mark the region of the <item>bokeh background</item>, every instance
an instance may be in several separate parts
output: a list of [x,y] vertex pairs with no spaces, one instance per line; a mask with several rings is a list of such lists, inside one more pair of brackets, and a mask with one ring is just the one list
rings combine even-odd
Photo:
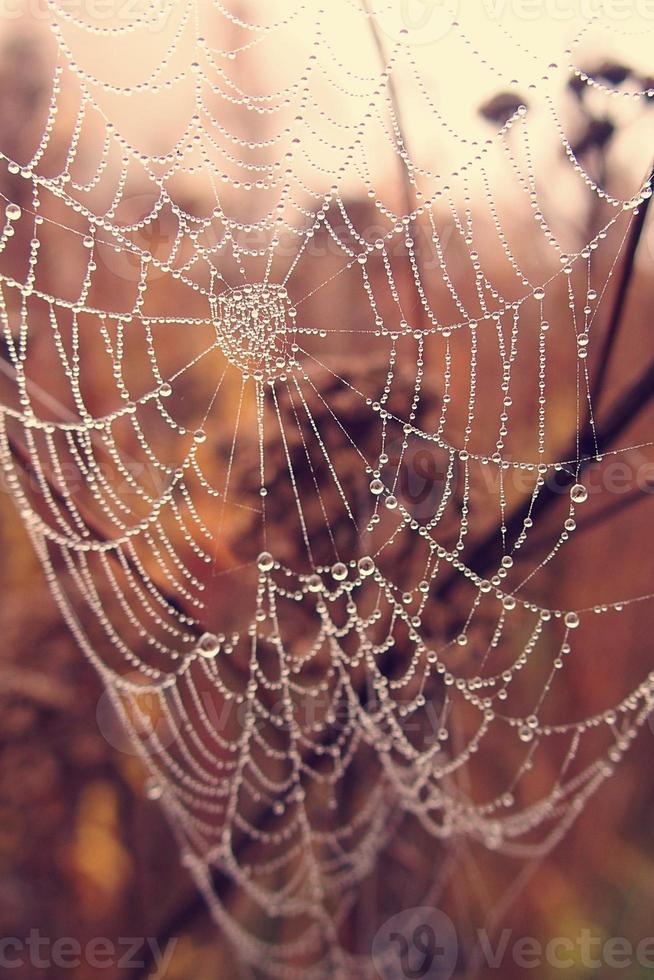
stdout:
[[[49,938],[71,937],[84,944],[96,937],[156,937],[161,944],[176,941],[164,976],[172,980],[249,976],[220,937],[177,854],[177,844],[157,804],[146,797],[144,773],[92,669],[76,647],[46,588],[42,572],[5,487],[0,495],[2,658],[0,662],[0,937],[27,937],[34,928]],[[454,859],[458,870],[444,891],[444,907],[457,926],[460,950],[458,977],[494,975],[474,962],[475,930],[489,921],[519,938],[577,937],[584,928],[603,938],[622,937],[635,944],[654,930],[654,776],[650,762],[654,733],[646,724],[634,746],[555,851],[537,863],[510,861],[462,842],[438,849],[415,829],[397,841],[397,865],[381,867],[362,890],[356,921],[362,935],[373,935],[388,892],[414,905],[421,886]],[[553,606],[569,595],[591,602],[642,592],[654,579],[654,551],[649,540],[651,497],[644,493],[628,498],[618,494],[586,511],[574,562],[559,563],[541,586]],[[559,106],[578,157],[601,184],[626,195],[642,178],[654,148],[647,100],[624,113],[618,99],[610,104],[562,77]],[[51,42],[40,6],[0,15],[0,131],[3,151],[17,159],[38,131],[53,69]],[[650,670],[654,610],[645,603],[611,620],[611,636],[589,630],[581,665],[567,697],[578,718],[616,700]],[[628,296],[597,408],[599,418],[637,380],[654,356],[651,334],[654,232],[646,220],[630,270]],[[446,41],[439,39],[436,60],[428,44],[418,52],[430,85],[463,126],[496,128],[506,120],[502,89],[471,63],[463,71],[448,58]],[[581,67],[613,87],[649,87],[646,30],[604,32],[576,53]],[[550,154],[553,178],[547,191],[553,224],[579,242],[591,238],[604,216],[569,184],[561,147],[543,130],[543,154]],[[537,48],[563,49],[575,32],[572,25],[544,16],[535,28],[517,18],[509,24]],[[70,977],[79,980],[148,975],[141,967],[94,969],[87,963],[77,968],[40,970],[31,965],[11,971],[15,977]],[[625,445],[649,441],[654,417],[649,397],[643,396],[623,437]],[[404,123],[419,157],[433,153],[428,118],[416,116],[409,100]],[[344,320],[356,325],[361,297],[345,283],[335,287],[331,297]],[[614,976],[614,967],[589,968],[581,963],[565,971],[572,978]],[[349,205],[364,226],[370,206],[353,183]],[[20,178],[2,174],[0,189],[9,201],[21,198]],[[570,407],[560,400],[560,443],[570,441]],[[215,471],[223,470],[231,432],[215,442]],[[149,247],[164,251],[172,233],[162,220]],[[95,278],[99,293],[112,290],[117,269],[109,267]],[[544,539],[560,526],[561,514],[554,507],[539,530]],[[651,449],[643,448],[628,459],[634,469],[651,463]],[[509,980],[523,976],[525,970],[505,959],[500,973]],[[164,279],[156,285],[161,303],[177,300]],[[268,66],[264,58],[248,67],[265,85]],[[51,256],[53,282],[71,258]],[[616,275],[605,305],[607,324],[620,277]],[[342,37],[344,57],[359,58],[345,32]],[[248,528],[234,516],[231,538],[238,539]],[[535,973],[547,980],[561,972],[543,965]],[[625,973],[632,980],[650,974],[631,965]],[[391,189],[395,176],[380,171],[379,182]],[[172,120],[185,111],[182,103],[166,110]],[[226,893],[224,897],[236,913],[240,896]],[[198,191],[190,184],[182,190],[189,202]],[[528,251],[530,230],[524,225],[522,245]],[[161,137],[156,120],[151,123],[153,141]],[[243,4],[243,17],[256,5]],[[230,553],[216,559],[229,565]],[[185,392],[192,410],[193,391]]]

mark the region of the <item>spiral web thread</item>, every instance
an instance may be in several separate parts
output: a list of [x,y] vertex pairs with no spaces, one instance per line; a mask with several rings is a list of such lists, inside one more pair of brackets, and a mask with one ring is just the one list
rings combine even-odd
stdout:
[[[600,188],[575,156],[553,95],[571,77],[640,123],[652,91],[616,90],[574,67],[552,65],[521,49],[526,75],[514,80],[483,58],[488,86],[528,90],[529,110],[518,98],[498,123],[479,120],[479,137],[461,136],[449,115],[447,94],[432,95],[408,37],[383,33],[383,11],[344,1],[325,11],[290,3],[242,12],[217,2],[146,7],[128,23],[94,26],[49,3],[57,60],[36,149],[0,158],[6,203],[0,274],[5,350],[1,448],[5,477],[63,615],[124,715],[150,773],[149,794],[165,804],[190,867],[218,922],[246,961],[276,976],[366,971],[340,937],[360,885],[408,819],[443,841],[461,835],[508,855],[539,855],[555,844],[634,738],[651,707],[654,675],[646,676],[616,703],[580,720],[563,692],[591,618],[606,621],[653,594],[614,597],[597,605],[550,608],[538,601],[538,582],[573,547],[577,520],[588,504],[584,473],[634,448],[597,445],[589,361],[595,325],[635,214],[651,192],[648,181],[623,200]],[[581,246],[566,249],[548,223],[548,180],[540,174],[529,123],[533,105],[544,115],[575,201],[588,203],[597,223]],[[412,159],[398,107],[404,91],[411,92],[456,163],[442,175]],[[155,103],[181,90],[187,125],[164,151],[138,145],[139,126]],[[537,542],[539,501],[552,474],[562,474],[566,502],[556,535]],[[121,59],[84,57],[85,48],[107,52],[134,39],[146,48],[138,79],[122,84],[112,75]],[[371,54],[372,72],[341,60],[331,16],[341,16]],[[262,932],[228,913],[217,881],[231,881],[269,923]],[[481,573],[467,563],[468,551],[496,526],[491,565]],[[305,40],[286,85],[273,77],[294,32]],[[461,23],[442,40],[471,61],[481,58]],[[501,793],[480,772],[499,749],[506,767]],[[561,458],[561,414],[577,434],[577,454]],[[320,98],[328,85],[350,112],[333,119]],[[385,193],[375,187],[379,157],[394,183]],[[529,502],[517,535],[511,535],[511,513]],[[533,771],[541,773],[537,793],[527,788]]]

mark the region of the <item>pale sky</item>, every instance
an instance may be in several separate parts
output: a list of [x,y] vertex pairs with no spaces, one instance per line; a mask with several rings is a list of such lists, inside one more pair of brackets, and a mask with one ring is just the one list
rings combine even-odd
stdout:
[[[543,96],[550,92],[568,132],[578,124],[573,99],[562,99],[570,63],[591,68],[607,58],[625,62],[645,75],[654,73],[651,53],[654,34],[654,0],[405,0],[372,0],[387,55],[401,45],[405,55],[415,58],[418,73],[442,121],[425,102],[405,56],[399,57],[394,76],[412,158],[419,164],[443,174],[458,167],[471,153],[458,137],[482,141],[493,135],[493,127],[479,118],[478,107],[498,92],[513,91],[530,104],[530,136],[542,167],[560,167],[562,155]],[[210,47],[231,49],[253,40],[255,45],[232,61],[217,57],[218,68],[236,84],[255,93],[276,92],[296,80],[312,50],[318,23],[331,49],[321,46],[320,69],[313,73],[312,97],[303,114],[314,132],[328,139],[334,132],[319,115],[323,109],[342,123],[359,119],[379,72],[380,62],[368,24],[361,13],[363,0],[246,0],[225,0],[223,7],[237,17],[265,24],[289,21],[258,44],[258,33],[240,29],[219,13],[220,3],[204,0],[189,5],[181,0],[158,0],[165,15],[155,31],[152,27],[119,38],[91,37],[75,25],[74,17],[87,23],[125,25],[126,12],[138,9],[124,0],[66,0],[59,5],[69,16],[60,19],[62,34],[80,64],[111,84],[134,83],[157,71],[164,53],[174,44],[177,52],[157,78],[162,82],[182,71],[194,60],[194,37],[204,34]],[[165,151],[174,143],[194,109],[193,77],[157,95],[114,96],[98,89],[96,98],[104,111],[130,139],[149,150]],[[597,94],[600,111],[622,112],[626,121],[639,114],[638,123],[628,124],[616,151],[636,187],[645,172],[651,151],[654,111],[643,113],[643,104]],[[42,0],[6,0],[0,32],[25,28],[47,29]],[[381,187],[396,179],[382,131],[376,128],[366,148],[368,158],[379,168],[373,179]],[[239,110],[224,107],[227,128],[236,124]],[[256,133],[266,124],[265,117],[251,124]],[[443,123],[457,131],[457,137],[448,135]],[[460,29],[451,27],[453,16],[459,19]]]

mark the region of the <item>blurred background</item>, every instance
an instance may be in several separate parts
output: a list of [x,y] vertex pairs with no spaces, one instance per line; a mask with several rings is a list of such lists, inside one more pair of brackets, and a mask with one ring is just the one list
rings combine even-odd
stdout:
[[[146,775],[92,666],[80,653],[49,592],[39,563],[4,483],[0,499],[2,549],[0,620],[0,937],[70,938],[83,946],[100,936],[117,945],[127,937],[150,937],[168,956],[159,977],[199,980],[251,976],[220,935],[179,856],[177,842],[155,800],[148,799]],[[637,10],[629,22],[607,20],[571,48],[586,19],[581,6],[562,18],[544,5],[537,20],[508,3],[491,18],[486,4],[467,12],[470,47],[465,59],[445,29],[422,27],[411,50],[421,78],[445,117],[438,120],[415,95],[415,77],[401,67],[393,78],[413,159],[439,173],[457,169],[470,152],[469,141],[490,139],[522,103],[533,110],[532,140],[546,220],[568,249],[579,248],[601,229],[610,211],[574,174],[540,95],[543,70],[574,154],[598,185],[625,199],[639,190],[654,156],[651,98],[623,99],[586,85],[568,71],[570,61],[616,93],[652,88],[650,23]],[[650,763],[654,733],[646,723],[633,746],[554,852],[535,862],[510,859],[463,841],[436,845],[416,823],[406,822],[373,875],[360,888],[352,921],[356,947],[364,951],[387,914],[420,903],[420,894],[441,874],[446,878],[439,903],[456,925],[459,949],[455,977],[494,976],[498,971],[475,961],[476,930],[484,925],[545,943],[553,937],[622,937],[633,945],[654,933],[654,777]],[[646,214],[638,227],[616,224],[593,269],[598,283],[609,282],[589,369],[603,380],[594,406],[597,425],[610,421],[612,405],[635,392],[616,445],[638,447],[621,456],[630,489],[597,494],[585,510],[573,554],[541,573],[531,595],[548,606],[575,607],[646,593],[653,582],[649,476],[634,494],[630,474],[650,472],[653,410],[644,374],[654,360],[651,327],[654,227]],[[4,3],[0,17],[0,148],[9,160],[28,160],[44,126],[56,57],[44,7]],[[654,609],[645,601],[584,630],[576,668],[567,674],[562,713],[579,719],[614,704],[650,672]],[[328,314],[353,332],[346,358],[336,338],[324,347],[348,378],[374,387],[383,368],[369,339],[355,332],[371,316],[364,295],[351,276],[342,276],[305,308],[306,321],[322,327]],[[81,63],[109,80],[133,78],[177,37],[182,60],[191,50],[180,27],[174,4],[160,32],[112,46],[94,36],[82,42],[64,16],[57,21],[72,34]],[[313,110],[320,141],[320,108],[327,105],[335,118],[348,119],[348,96],[338,84],[348,70],[374,71],[379,45],[350,28],[348,4],[329,9],[327,33],[339,56],[321,82]],[[576,420],[569,341],[556,330],[567,315],[569,297],[561,286],[547,295],[551,335],[548,423],[552,457],[574,437]],[[190,99],[183,88],[147,106],[100,92],[103,109],[150,152],[165,153],[184,129]],[[249,91],[280,90],[310,48],[312,12],[256,55],[237,60],[232,78]],[[224,514],[225,536],[214,559],[211,625],[239,622],[242,579],[215,584],[214,575],[258,554],[255,527],[249,515],[234,508]],[[488,170],[505,229],[522,259],[545,278],[552,266],[539,230],[516,202],[514,173],[490,162]],[[494,252],[495,232],[477,176],[453,184],[452,201],[479,221],[479,248],[496,289],[509,295],[516,285]],[[14,977],[120,978],[155,975],[148,944],[123,964],[40,967],[36,961],[9,970]],[[124,256],[106,254],[96,264],[93,289],[100,307],[123,296],[128,308],[139,277]],[[232,378],[221,395],[222,424],[212,428],[203,470],[219,482],[229,457],[239,385]],[[52,234],[44,239],[40,261],[53,293],[78,284],[83,261]],[[367,148],[373,183],[384,200],[401,207],[395,160],[379,131]],[[283,449],[278,440],[268,448],[281,495],[272,515],[288,561],[298,560],[296,518],[283,499]],[[339,179],[339,191],[367,240],[375,240],[379,221],[359,174]],[[307,296],[341,267],[325,241],[295,273],[297,295]],[[204,365],[173,395],[190,431],[212,384],[214,365]],[[532,447],[533,371],[517,380],[513,400],[526,411],[514,421],[515,452]],[[138,231],[134,240],[157,256],[166,256],[177,232],[172,215],[165,211]],[[443,477],[439,462],[408,455],[406,488],[437,493]],[[196,214],[212,205],[202,178],[186,172],[175,183],[176,199]],[[192,311],[171,277],[161,274],[150,286],[160,309]],[[179,329],[162,357],[165,377],[201,347]],[[467,256],[453,224],[446,261],[467,303]],[[19,279],[29,235],[19,226],[3,258],[2,275]],[[73,132],[79,97],[72,89],[52,152],[61,164]],[[34,365],[32,381],[67,405],[64,382],[53,379],[46,349]],[[2,162],[0,189],[6,200],[27,206],[29,184]],[[460,345],[462,373],[455,376],[453,426],[465,424],[468,351]],[[434,614],[440,635],[451,635],[462,613],[455,591]],[[497,352],[481,350],[480,388],[491,404],[497,379]],[[320,175],[308,165],[293,176],[322,191],[339,167],[336,150]],[[138,180],[124,211],[134,221],[150,210],[153,191]],[[549,508],[538,527],[538,543],[557,540],[564,504]],[[217,9],[216,31],[224,47],[238,47],[244,32]],[[231,6],[244,21],[275,17],[279,4],[242,3]],[[220,202],[246,222],[250,199],[225,183]],[[234,480],[243,501],[255,494],[245,445]],[[570,978],[614,976],[615,965],[588,966],[575,952]],[[378,41],[392,50],[404,22],[380,15]],[[361,446],[372,436],[343,391],[339,408],[357,427]],[[222,107],[225,122],[261,136],[266,121],[240,123],[238,107]],[[96,415],[110,404],[108,391],[95,377],[87,395]],[[435,270],[431,305],[449,312],[446,288]],[[506,785],[506,773],[499,758],[479,780]],[[226,885],[221,899],[238,916],[243,897]],[[409,296],[413,285],[402,256],[394,275]],[[61,4],[64,12],[92,23],[92,7]],[[602,342],[616,309],[621,310],[615,341],[608,350]],[[508,954],[500,969],[508,980],[526,973]],[[2,401],[12,405],[12,372],[3,371]],[[485,57],[524,81],[517,85],[488,68]],[[344,473],[351,463],[337,442],[329,447]],[[635,980],[652,970],[630,962],[623,975]],[[533,974],[548,980],[562,971],[544,963]],[[397,374],[410,392],[414,360]],[[352,469],[350,488],[355,495],[367,476]],[[379,284],[385,271],[371,263],[370,277]],[[410,551],[404,555],[407,578],[415,572]],[[488,528],[480,521],[472,540],[483,540]],[[436,404],[443,393],[437,378],[430,393]],[[215,521],[218,513],[209,502],[202,516]],[[32,306],[33,329],[45,314]],[[442,532],[455,536],[459,515]],[[144,354],[133,352],[135,378]]]

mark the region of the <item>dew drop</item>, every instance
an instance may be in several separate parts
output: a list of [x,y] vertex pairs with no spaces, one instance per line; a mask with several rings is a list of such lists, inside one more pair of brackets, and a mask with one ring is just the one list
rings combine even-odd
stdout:
[[206,632],[200,638],[197,648],[199,654],[206,659],[211,659],[215,657],[219,651],[220,645],[218,638],[215,634]]
[[260,571],[265,572],[269,571],[273,568],[274,562],[273,555],[269,552],[265,551],[260,553],[257,559],[257,564]]
[[157,800],[161,798],[163,794],[163,790],[160,784],[155,779],[148,779],[145,785],[145,794],[148,799],[153,800]]
[[372,558],[368,556],[365,556],[358,560],[358,569],[361,575],[365,577],[372,575],[375,569],[375,564]]

